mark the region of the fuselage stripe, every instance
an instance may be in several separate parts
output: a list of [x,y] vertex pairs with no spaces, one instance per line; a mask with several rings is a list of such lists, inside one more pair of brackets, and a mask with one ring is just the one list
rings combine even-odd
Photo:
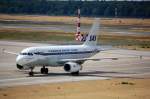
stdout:
[[52,55],[57,55],[70,54],[80,54],[89,53],[93,53],[97,51],[83,51],[81,52],[62,52],[54,53],[50,53],[38,52],[37,52],[33,54],[40,55],[45,55],[43,56]]

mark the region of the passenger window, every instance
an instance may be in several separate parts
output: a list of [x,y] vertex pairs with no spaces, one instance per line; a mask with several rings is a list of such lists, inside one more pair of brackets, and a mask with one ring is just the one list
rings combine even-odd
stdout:
[[26,55],[33,56],[33,54],[31,53],[20,53],[20,55]]
[[32,53],[28,53],[29,56],[33,56],[33,54]]

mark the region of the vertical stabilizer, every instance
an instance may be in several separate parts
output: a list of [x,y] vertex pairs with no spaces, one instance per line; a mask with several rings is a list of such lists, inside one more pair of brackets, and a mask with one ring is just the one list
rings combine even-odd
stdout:
[[90,31],[87,37],[85,43],[84,41],[84,45],[91,46],[96,46],[98,37],[99,27],[99,18],[95,18],[94,22]]

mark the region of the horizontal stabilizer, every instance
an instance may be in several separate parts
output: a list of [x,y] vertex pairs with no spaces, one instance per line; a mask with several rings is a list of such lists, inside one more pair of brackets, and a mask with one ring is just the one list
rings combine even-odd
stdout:
[[20,53],[16,53],[14,52],[8,51],[3,48],[2,51],[4,53],[15,55],[18,55]]

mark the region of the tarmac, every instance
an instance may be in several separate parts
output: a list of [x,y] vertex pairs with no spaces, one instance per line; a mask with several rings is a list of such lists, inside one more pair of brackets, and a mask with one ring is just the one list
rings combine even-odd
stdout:
[[[40,23],[37,22],[37,23],[32,22],[32,24],[27,23],[23,22],[25,24],[21,24],[21,26],[17,20],[16,23],[12,23],[15,21],[13,19],[13,22],[9,20],[9,22],[7,21],[8,22],[7,25],[4,21],[4,23],[0,23],[0,28],[3,29],[19,29],[26,30],[39,31],[43,32],[44,31],[60,31],[68,33],[72,33],[72,29],[73,30],[75,31],[75,27],[74,24],[70,25],[72,24],[66,25],[68,24],[55,24],[54,26],[54,23],[49,23],[48,25],[44,25]],[[150,33],[145,31],[146,32],[139,32],[139,30],[137,34],[137,31],[130,31],[135,29],[138,28],[136,29],[140,28],[137,26],[131,27],[133,26],[128,27],[128,26],[121,27],[121,26],[114,27],[106,26],[101,26],[100,28],[103,33],[117,34],[118,36],[118,34],[123,35],[130,35],[145,36],[150,36]],[[88,33],[90,31],[91,25],[84,25],[83,23],[81,30],[79,31],[84,32]]]
[[49,67],[49,74],[47,75],[40,74],[40,68],[38,67],[34,69],[35,74],[34,77],[29,77],[28,74],[29,71],[25,70],[24,71],[16,69],[16,56],[10,54],[2,53],[3,48],[9,50],[7,51],[19,52],[23,49],[27,47],[34,46],[44,46],[47,44],[35,43],[20,42],[8,41],[0,41],[0,87],[7,87],[25,85],[39,84],[48,83],[72,82],[76,81],[87,80],[101,80],[105,79],[124,78],[139,79],[150,78],[150,52],[148,51],[141,51],[131,50],[119,49],[103,51],[93,56],[93,58],[97,58],[116,57],[120,59],[116,60],[111,60],[91,61],[87,61],[83,64],[83,68],[80,72],[80,76],[71,76],[70,73],[66,73],[63,69],[62,67]]

